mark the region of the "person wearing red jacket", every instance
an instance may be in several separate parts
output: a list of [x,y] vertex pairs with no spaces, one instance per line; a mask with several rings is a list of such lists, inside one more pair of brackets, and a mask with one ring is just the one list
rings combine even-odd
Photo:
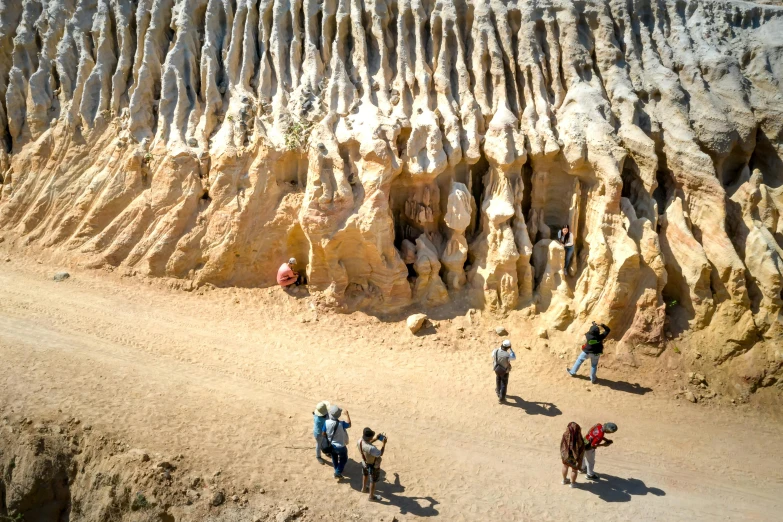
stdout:
[[602,424],[597,424],[592,427],[584,438],[585,444],[585,450],[582,469],[581,471],[587,474],[587,479],[597,481],[599,477],[594,471],[595,463],[595,449],[600,446],[609,446],[614,442],[604,437],[608,433],[613,433],[617,431],[617,425],[610,422]]

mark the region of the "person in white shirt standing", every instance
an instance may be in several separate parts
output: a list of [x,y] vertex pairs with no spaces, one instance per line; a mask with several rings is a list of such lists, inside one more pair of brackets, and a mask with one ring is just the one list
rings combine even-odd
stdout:
[[[384,434],[377,435],[371,428],[368,427],[363,429],[363,437],[358,443],[358,447],[362,460],[362,493],[368,492],[367,482],[369,479],[369,501],[380,501],[381,497],[375,494],[376,485],[380,478],[380,469],[381,459],[385,450],[387,439]],[[373,443],[378,440],[382,441],[381,449],[375,447]]]
[[510,361],[516,360],[516,356],[512,348],[510,340],[503,340],[501,347],[495,349],[492,353],[493,365],[493,369],[496,375],[496,393],[498,397],[498,402],[501,403],[505,402],[511,365]]
[[571,233],[568,224],[558,231],[558,240],[563,244],[565,251],[565,261],[564,270],[567,276],[569,274],[569,270],[574,251],[574,241],[573,234]]

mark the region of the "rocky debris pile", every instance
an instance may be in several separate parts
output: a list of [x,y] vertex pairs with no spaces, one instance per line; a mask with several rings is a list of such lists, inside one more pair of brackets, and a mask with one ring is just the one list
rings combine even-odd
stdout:
[[184,455],[162,458],[131,447],[122,441],[94,431],[91,426],[82,426],[79,419],[65,417],[55,422],[38,422],[10,411],[0,413],[0,518],[6,517],[10,520],[61,520],[65,519],[100,522],[119,518],[131,520],[221,521],[226,520],[304,520],[308,506],[288,503],[274,504],[254,502],[253,498],[266,492],[264,488],[256,487],[254,491],[236,486],[218,470],[208,481],[191,469]]

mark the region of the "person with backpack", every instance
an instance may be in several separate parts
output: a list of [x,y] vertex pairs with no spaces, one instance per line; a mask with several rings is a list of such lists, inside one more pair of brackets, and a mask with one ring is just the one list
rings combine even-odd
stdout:
[[504,340],[499,348],[497,348],[492,352],[493,366],[493,370],[496,375],[496,393],[498,397],[498,403],[505,403],[511,365],[510,361],[516,360],[516,356],[511,346],[510,340]]
[[[369,492],[369,501],[380,501],[381,497],[375,494],[376,485],[380,478],[380,469],[381,459],[384,453],[387,440],[386,436],[383,434],[376,435],[372,428],[366,427],[363,431],[363,437],[358,443],[358,447],[362,460],[362,493]],[[373,443],[379,439],[382,443],[380,450]],[[369,491],[366,483],[369,479]]]
[[[584,458],[585,448],[585,441],[582,435],[580,425],[574,422],[570,422],[561,440],[561,459],[563,464],[562,475],[562,484],[574,488],[577,480],[578,470],[582,467]],[[571,477],[570,482],[567,476],[570,468],[571,472]]]
[[585,447],[584,458],[581,471],[586,474],[587,479],[595,481],[599,479],[598,475],[594,472],[595,464],[595,451],[598,446],[609,446],[614,442],[604,437],[606,433],[615,433],[618,428],[616,424],[607,421],[607,423],[594,425],[588,432],[584,439]]
[[324,464],[326,463],[322,457],[322,446],[324,438],[325,423],[327,419],[328,411],[330,404],[326,401],[321,401],[316,406],[313,416],[314,425],[313,426],[313,434],[316,441],[316,458],[319,463]]
[[334,467],[334,475],[335,479],[339,480],[343,478],[343,471],[347,463],[348,453],[347,447],[349,440],[348,435],[346,430],[351,427],[351,420],[348,411],[345,411],[347,422],[339,420],[343,411],[338,405],[331,405],[328,409],[329,417],[325,423],[324,434],[331,447],[331,456]]
[[[609,335],[610,331],[609,327],[604,324],[598,326],[594,321],[591,327],[585,335],[586,339],[586,343],[582,346],[582,350],[573,367],[567,369],[570,376],[574,377],[582,364],[588,357],[591,359],[591,370],[590,377],[591,383],[595,384],[597,379],[596,377],[599,358],[603,351],[603,341]],[[602,334],[600,327],[605,330]]]

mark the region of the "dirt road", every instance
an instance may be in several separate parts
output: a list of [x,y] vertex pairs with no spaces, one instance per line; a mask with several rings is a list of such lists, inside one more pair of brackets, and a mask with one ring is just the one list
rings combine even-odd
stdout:
[[[605,371],[606,385],[590,387],[582,380],[565,377],[564,363],[548,354],[522,350],[510,377],[510,405],[497,405],[489,356],[495,337],[484,325],[459,333],[455,322],[443,324],[440,332],[415,341],[400,323],[386,323],[365,315],[316,314],[306,301],[286,297],[278,290],[215,290],[202,295],[170,290],[112,274],[72,271],[73,277],[62,284],[51,281],[52,269],[15,259],[0,271],[0,407],[31,415],[55,415],[61,410],[140,447],[166,454],[185,453],[194,466],[211,473],[219,469],[241,483],[264,486],[268,496],[302,500],[313,514],[353,513],[360,519],[438,517],[444,520],[657,520],[780,519],[783,472],[778,464],[781,417],[777,412],[758,413],[747,407],[707,407],[673,399],[670,393],[658,393],[641,378],[637,387],[627,375]],[[603,480],[573,489],[560,485],[559,440],[569,420],[586,426],[611,420],[620,426],[613,447],[598,449],[597,470]],[[347,483],[335,483],[327,466],[319,466],[314,459],[311,410],[321,398],[344,406],[353,418]],[[388,433],[389,447],[383,464],[387,481],[379,487],[383,503],[370,505],[356,490],[361,479],[354,444],[364,425]],[[526,334],[524,326],[506,323],[512,342]]]

